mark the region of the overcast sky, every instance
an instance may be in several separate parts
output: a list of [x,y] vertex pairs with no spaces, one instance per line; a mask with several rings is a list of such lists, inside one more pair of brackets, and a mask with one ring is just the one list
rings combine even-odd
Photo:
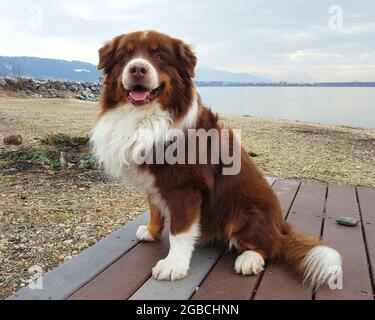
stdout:
[[207,0],[197,1],[157,0],[112,0],[102,1],[94,0],[34,1],[20,0],[14,1],[0,0],[0,55],[20,55],[85,61],[97,64],[97,50],[103,42],[118,34],[147,29],[155,29],[180,38],[193,45],[198,55],[200,65],[229,71],[254,73],[275,81],[375,81],[375,0],[355,0],[349,1],[331,0]]

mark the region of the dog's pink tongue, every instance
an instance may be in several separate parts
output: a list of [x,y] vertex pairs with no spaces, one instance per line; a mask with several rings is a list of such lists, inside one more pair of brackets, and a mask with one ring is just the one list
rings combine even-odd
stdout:
[[148,100],[150,96],[150,93],[147,91],[134,91],[130,93],[131,98],[135,101],[139,102]]

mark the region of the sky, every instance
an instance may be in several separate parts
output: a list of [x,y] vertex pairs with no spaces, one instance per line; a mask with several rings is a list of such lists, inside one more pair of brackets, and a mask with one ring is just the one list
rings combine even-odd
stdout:
[[102,44],[116,35],[133,31],[154,29],[179,38],[192,45],[198,57],[200,65],[233,72],[245,72],[262,76],[273,81],[304,81],[308,82],[327,81],[375,81],[375,0],[231,0],[192,0],[188,1],[168,0],[109,0],[105,1],[93,0],[67,0],[63,1],[21,0],[14,1],[0,0],[0,55],[13,56],[29,56],[70,60],[78,60],[98,64],[97,52]]

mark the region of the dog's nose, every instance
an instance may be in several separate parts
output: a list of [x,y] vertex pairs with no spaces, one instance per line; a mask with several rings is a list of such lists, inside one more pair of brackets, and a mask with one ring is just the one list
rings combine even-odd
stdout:
[[137,80],[144,78],[148,71],[148,69],[146,65],[139,63],[137,63],[130,68],[130,72],[131,76]]

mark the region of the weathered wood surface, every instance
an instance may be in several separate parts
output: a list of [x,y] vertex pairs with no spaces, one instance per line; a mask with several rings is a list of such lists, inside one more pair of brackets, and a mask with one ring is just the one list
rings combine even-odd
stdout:
[[[319,289],[316,293],[302,286],[302,281],[291,273],[285,266],[269,262],[264,272],[256,276],[244,277],[234,274],[234,263],[238,254],[225,248],[203,247],[197,249],[193,256],[190,272],[185,280],[173,282],[159,282],[151,278],[151,270],[158,260],[164,258],[168,251],[168,236],[166,231],[159,243],[139,243],[134,236],[139,225],[148,223],[148,215],[144,214],[107,238],[80,254],[72,260],[44,276],[44,290],[23,289],[9,299],[20,299],[18,300],[47,299],[93,300],[100,299],[131,300],[173,299],[188,300],[248,300],[281,299],[285,300],[302,299],[361,299],[365,300],[374,298],[375,244],[375,189],[366,188],[343,187],[314,182],[301,182],[293,180],[280,180],[269,178],[268,180],[280,201],[285,219],[300,232],[322,238],[326,243],[339,251],[343,257],[343,268],[344,274],[342,290]],[[351,227],[336,225],[337,216],[351,216],[361,218],[359,226]]]
[[358,201],[357,203],[356,191],[354,187],[342,187],[330,185],[328,189],[327,207],[324,227],[323,232],[323,238],[326,244],[338,250],[342,256],[343,260],[343,290],[332,290],[325,288],[318,291],[316,295],[316,300],[339,300],[337,299],[354,300],[373,299],[373,295],[364,240],[361,225],[354,227],[341,226],[336,223],[336,218],[340,216],[352,216],[360,219]]

